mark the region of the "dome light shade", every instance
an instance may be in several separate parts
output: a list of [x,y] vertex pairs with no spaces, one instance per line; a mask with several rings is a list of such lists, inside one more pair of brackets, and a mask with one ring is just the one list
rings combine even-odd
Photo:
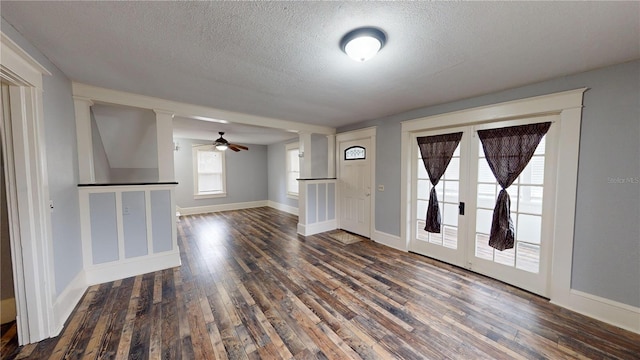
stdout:
[[377,54],[378,51],[385,45],[386,39],[386,35],[380,30],[376,28],[366,27],[352,30],[343,37],[340,44],[342,50],[350,57],[356,61],[361,62],[367,61]]

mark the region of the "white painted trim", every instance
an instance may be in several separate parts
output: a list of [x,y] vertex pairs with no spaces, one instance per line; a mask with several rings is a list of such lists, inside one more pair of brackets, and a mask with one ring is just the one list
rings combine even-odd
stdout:
[[74,98],[74,106],[75,122],[77,143],[78,167],[79,179],[80,183],[95,183],[95,177],[92,133],[91,112],[91,107],[94,103],[89,99],[76,96]]
[[161,110],[154,109],[156,116],[157,155],[158,159],[158,167],[159,181],[164,182],[170,182],[175,181],[174,158],[173,127],[173,121],[174,113]]
[[88,287],[86,281],[85,273],[82,269],[58,296],[54,304],[54,319],[55,327],[51,337],[59,335],[63,328],[65,323],[72,312],[81,299]]
[[73,82],[72,86],[74,95],[87,97],[95,101],[129,106],[148,109],[165,109],[171,111],[177,116],[202,120],[221,121],[265,127],[275,128],[293,132],[304,132],[322,134],[326,135],[335,134],[334,128],[252,115],[229,111],[208,107],[184,103],[124,92]]
[[328,166],[327,173],[327,178],[334,178],[336,175],[336,135],[327,135],[327,148],[328,152],[327,157],[328,161],[327,162]]
[[301,172],[301,168],[302,168],[301,164],[303,160],[300,157],[301,153],[300,152],[300,146],[299,142],[293,142],[285,144],[285,188],[288,199],[289,198],[297,200],[299,199],[299,190],[295,193],[291,192],[289,188],[289,184],[288,179],[291,166],[289,159],[289,151],[294,150],[298,150],[298,165],[299,163],[298,177],[302,177]]
[[640,334],[640,308],[636,307],[572,289],[569,293],[569,297],[560,301],[552,299],[552,303],[582,314],[627,330]]
[[8,299],[4,299],[0,301],[0,324],[4,324],[16,320],[17,311],[16,308],[16,298],[9,298]]
[[[52,75],[49,71],[5,34],[0,31],[0,42],[2,58],[1,61],[2,65],[10,74],[2,74],[2,77],[7,79],[12,83],[18,83],[21,85],[27,85],[42,89],[42,75]],[[9,79],[5,76],[11,76]]]
[[402,239],[401,237],[383,232],[377,230],[372,233],[371,239],[377,243],[399,250],[403,251],[407,251],[406,243]]
[[180,253],[178,248],[170,251],[139,257],[129,258],[124,260],[96,265],[85,269],[86,277],[86,282],[88,286],[117,280],[142,274],[179,266],[181,265]]
[[17,307],[18,341],[20,345],[41,340],[49,337],[53,330],[53,297],[55,293],[55,280],[53,262],[53,247],[48,185],[42,92],[42,74],[51,75],[47,70],[30,56],[2,32],[0,36],[0,77],[9,83],[11,117],[3,122],[8,129],[3,129],[3,135],[9,156],[5,158],[7,171],[10,176],[6,184],[9,189],[10,225],[14,280]]
[[340,218],[341,220],[340,209],[341,198],[340,191],[340,162],[343,157],[340,153],[340,143],[343,142],[370,138],[371,147],[368,152],[368,156],[370,161],[370,182],[371,188],[370,195],[371,199],[370,212],[370,236],[372,236],[376,230],[375,223],[376,193],[375,185],[376,183],[376,153],[377,143],[376,141],[377,127],[373,126],[374,127],[369,127],[337,134],[336,133],[335,151],[340,160],[337,161],[336,166],[337,181],[336,182],[336,193],[335,212],[339,229],[340,227]]
[[309,236],[324,232],[333,230],[337,229],[337,219],[311,224],[304,224],[298,223],[297,228],[297,233],[305,236]]
[[268,206],[275,209],[286,212],[293,215],[298,216],[298,209],[299,208],[288,205],[268,200],[267,205]]
[[268,206],[268,200],[260,200],[262,201],[257,201],[237,203],[232,203],[215,205],[211,205],[195,207],[182,207],[180,211],[181,215],[189,215],[202,214],[216,212],[245,209],[260,207],[264,207]]
[[582,109],[582,95],[588,88],[581,88],[573,90],[511,101],[463,110],[405,121],[401,122],[403,132],[411,132],[429,130],[452,127],[459,125],[470,125],[478,123],[485,123],[546,114],[559,114],[566,110],[574,108]]
[[[300,173],[299,177],[304,179],[312,177],[312,165],[311,160],[313,156],[312,154],[313,152],[311,142],[311,133],[305,132],[300,132],[298,145],[299,151],[299,162],[300,160],[299,173]],[[287,144],[287,149],[290,144]]]
[[[225,151],[218,150],[212,145],[197,145],[192,147],[192,166],[193,188],[194,193],[193,196],[194,200],[210,198],[218,198],[227,196],[226,187],[226,156]],[[221,157],[222,167],[222,191],[214,193],[198,193],[199,186],[198,183],[199,179],[198,158],[197,160],[198,151],[219,153]]]

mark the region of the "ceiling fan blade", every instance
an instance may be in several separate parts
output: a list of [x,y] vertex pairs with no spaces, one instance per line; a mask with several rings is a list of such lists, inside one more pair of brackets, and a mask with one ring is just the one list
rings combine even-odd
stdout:
[[248,150],[249,148],[245,146],[237,144],[230,144],[228,145],[233,146],[239,149],[244,150]]
[[230,145],[229,143],[228,148],[235,152],[238,152],[242,149],[237,148],[235,145],[231,144]]

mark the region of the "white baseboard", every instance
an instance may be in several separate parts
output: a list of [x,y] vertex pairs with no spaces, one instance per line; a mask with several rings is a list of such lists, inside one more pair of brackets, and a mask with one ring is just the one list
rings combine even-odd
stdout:
[[403,251],[407,251],[406,245],[399,236],[393,235],[383,232],[375,230],[371,235],[371,239],[377,243],[399,250]]
[[308,236],[320,233],[337,229],[337,221],[335,220],[331,220],[318,223],[310,224],[306,224],[306,225],[298,223],[297,228],[297,233],[304,236]]
[[84,270],[81,270],[60,294],[58,295],[54,304],[54,329],[51,337],[59,335],[62,330],[65,323],[72,312],[81,299],[88,287],[87,284]]
[[286,212],[290,214],[298,216],[298,208],[296,207],[291,206],[283,204],[269,200],[267,206],[272,207],[272,208]]
[[0,301],[0,323],[3,324],[16,320],[16,305],[15,298],[9,298]]
[[104,264],[94,265],[85,270],[86,276],[86,282],[88,286],[117,280],[174,267],[180,266],[181,262],[179,249],[146,256],[127,259],[120,261],[116,261]]
[[235,210],[251,208],[268,206],[268,201],[264,200],[259,201],[246,202],[203,206],[195,207],[179,208],[180,215],[189,215],[210,213],[215,212]]
[[627,330],[640,334],[640,308],[618,302],[572,289],[569,294],[565,299],[551,299],[550,302],[568,309]]

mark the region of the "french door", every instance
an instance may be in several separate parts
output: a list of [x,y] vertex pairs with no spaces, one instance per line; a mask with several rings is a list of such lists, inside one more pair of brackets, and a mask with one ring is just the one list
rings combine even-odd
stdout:
[[[532,118],[497,122],[480,125],[451,128],[412,134],[412,141],[416,145],[412,151],[412,171],[411,194],[415,194],[411,208],[411,229],[409,250],[486,275],[543,296],[548,296],[547,279],[549,271],[554,212],[556,150],[555,145],[556,131],[554,123],[538,146],[532,158],[517,180],[507,190],[511,199],[511,216],[515,232],[515,248],[502,251],[494,249],[488,245],[493,211],[500,188],[485,158],[481,143],[477,135],[477,130],[515,126],[556,120],[553,115]],[[416,137],[455,133],[462,132],[463,136],[442,178],[436,187],[442,223],[441,233],[429,233],[424,230],[426,212],[431,185],[416,141]]]

